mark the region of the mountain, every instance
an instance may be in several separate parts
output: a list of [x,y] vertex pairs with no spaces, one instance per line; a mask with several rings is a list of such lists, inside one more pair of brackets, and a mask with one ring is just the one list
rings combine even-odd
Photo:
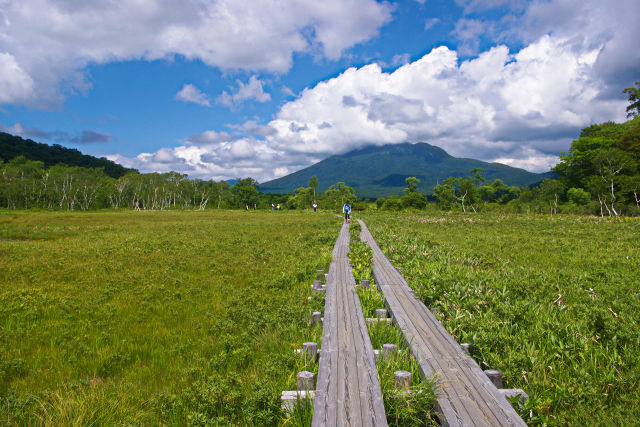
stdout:
[[70,166],[79,166],[89,168],[104,168],[105,173],[114,178],[118,178],[129,172],[137,172],[137,170],[126,168],[110,160],[83,154],[78,150],[63,147],[57,144],[51,145],[36,142],[6,133],[0,132],[0,158],[5,162],[22,155],[29,160],[38,161],[42,161],[46,168],[61,163]]
[[436,184],[449,176],[466,177],[472,168],[482,168],[484,177],[488,181],[499,178],[509,185],[525,186],[537,183],[548,177],[555,177],[554,173],[550,172],[539,174],[497,163],[490,163],[472,159],[453,157],[442,149],[426,143],[404,143],[381,146],[370,146],[344,154],[332,156],[316,164],[286,176],[261,184],[260,191],[266,193],[289,193],[300,187],[307,187],[311,176],[316,175],[319,182],[318,190],[322,192],[335,183],[342,182],[354,188],[360,197],[372,198],[385,197],[394,194],[400,195],[406,186],[405,179],[411,176],[420,178],[419,191],[431,194]]

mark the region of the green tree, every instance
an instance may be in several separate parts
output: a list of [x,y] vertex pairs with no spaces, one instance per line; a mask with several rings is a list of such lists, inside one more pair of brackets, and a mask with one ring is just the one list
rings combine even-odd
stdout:
[[575,204],[579,206],[583,206],[588,204],[590,200],[590,196],[588,192],[581,188],[570,188],[567,192],[567,197],[570,202]]
[[[427,202],[426,196],[417,192],[417,187],[420,182],[419,178],[413,177],[407,177],[405,181],[408,186],[403,190],[405,194],[401,199],[402,206],[409,208],[422,209],[426,206]],[[396,210],[395,200],[390,203],[394,205],[392,209],[389,205],[389,210]]]
[[[479,193],[479,197],[483,200],[487,202],[505,202],[512,199],[509,197],[510,191],[509,187],[500,179],[496,179],[478,188]],[[506,194],[507,198],[503,198]]]
[[440,208],[446,210],[450,210],[456,200],[456,195],[454,187],[454,183],[448,179],[441,184],[436,185],[434,188],[434,194],[436,201]]
[[481,175],[484,171],[484,169],[480,168],[472,168],[469,173],[471,174],[471,180],[475,185],[479,187],[481,184],[485,182],[485,178]]
[[308,183],[308,186],[313,189],[313,201],[315,204],[316,200],[316,188],[318,187],[319,183],[316,175],[313,175],[310,179]]
[[405,193],[412,193],[417,192],[417,186],[420,182],[419,178],[413,177],[407,177],[405,181],[407,185],[407,186],[404,190]]
[[238,182],[230,189],[233,195],[237,206],[243,207],[246,205],[253,207],[253,205],[257,203],[259,194],[258,191],[258,183],[255,179],[251,178],[246,178],[242,179],[238,179]]
[[351,201],[353,204],[357,199],[356,192],[352,187],[348,186],[343,182],[339,182],[336,184],[331,186],[326,190],[324,194],[326,202],[334,209],[337,209],[342,207],[346,201]]
[[514,186],[505,186],[507,187],[503,189],[500,199],[500,203],[504,204],[509,202],[509,201],[518,199],[520,195],[521,190],[520,187]]
[[634,125],[630,122],[623,124],[619,124],[611,122],[601,123],[603,124],[592,125],[583,129],[578,139],[573,141],[567,155],[560,156],[561,162],[551,169],[558,174],[559,178],[567,187],[586,188],[587,184],[591,177],[598,174],[597,166],[595,162],[596,156],[602,151],[610,148],[619,143],[625,134]]
[[41,180],[44,174],[43,163],[39,161],[33,161],[29,160],[23,156],[18,156],[5,164],[0,170],[0,195],[4,200],[7,208],[15,209],[20,208],[28,209],[38,206],[42,199],[43,193]]
[[619,207],[617,210],[615,204],[620,200],[620,191],[626,181],[624,178],[625,172],[633,172],[635,168],[633,160],[629,154],[617,148],[609,148],[598,153],[593,162],[598,170],[598,174],[605,186],[593,187],[597,189],[599,201],[604,204],[606,209],[617,217],[621,213]]
[[622,92],[628,94],[628,98],[629,104],[626,109],[627,113],[627,117],[634,117],[640,115],[640,81],[636,81],[634,85],[638,87],[629,87],[624,89]]
[[383,208],[384,210],[393,211],[398,211],[402,210],[403,206],[403,204],[402,199],[401,199],[396,195],[392,195],[386,199],[384,203]]
[[295,190],[294,194],[287,200],[286,204],[287,208],[292,209],[303,209],[308,208],[311,204],[312,197],[313,195],[311,187],[300,187]]
[[425,195],[420,193],[416,191],[412,191],[404,195],[401,200],[403,206],[407,208],[424,209],[427,204],[427,199]]
[[543,180],[540,186],[540,194],[544,202],[548,203],[550,210],[550,214],[557,214],[560,198],[563,196],[564,186],[561,181],[547,178]]

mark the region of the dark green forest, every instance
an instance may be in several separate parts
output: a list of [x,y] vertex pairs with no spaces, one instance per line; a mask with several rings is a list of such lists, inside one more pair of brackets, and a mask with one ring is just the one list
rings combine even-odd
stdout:
[[67,148],[57,144],[51,146],[26,139],[6,133],[0,132],[0,160],[7,162],[19,156],[24,156],[27,160],[41,161],[45,167],[49,167],[59,164],[64,164],[70,166],[79,166],[87,168],[102,168],[107,176],[114,178],[118,178],[128,173],[136,170],[126,168],[112,161],[105,158],[97,158],[89,155],[85,155],[75,149]]

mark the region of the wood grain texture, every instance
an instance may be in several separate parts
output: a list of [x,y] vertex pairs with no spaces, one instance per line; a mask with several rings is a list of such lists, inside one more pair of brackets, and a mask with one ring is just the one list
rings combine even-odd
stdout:
[[509,403],[487,377],[474,360],[470,358],[425,305],[417,298],[402,276],[392,265],[379,248],[365,224],[359,219],[362,229],[361,237],[373,250],[373,273],[378,287],[384,294],[387,307],[392,317],[402,332],[415,357],[419,362],[422,373],[428,377],[435,375],[439,389],[438,393],[437,408],[442,426],[527,426]]
[[355,290],[355,281],[347,256],[349,248],[349,227],[345,224],[342,228],[334,248],[328,275],[325,303],[322,349],[320,355],[317,386],[314,402],[313,426],[387,426],[382,396],[378,379],[373,351],[359,299]]

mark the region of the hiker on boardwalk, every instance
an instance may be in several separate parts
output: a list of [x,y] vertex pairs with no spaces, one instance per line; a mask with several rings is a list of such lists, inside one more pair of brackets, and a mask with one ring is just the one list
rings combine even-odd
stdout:
[[348,200],[344,205],[343,208],[343,212],[345,215],[345,223],[350,223],[351,204],[350,203]]
[[317,211],[317,207],[318,207],[317,203],[314,201],[313,205],[312,205],[314,213],[315,212]]

